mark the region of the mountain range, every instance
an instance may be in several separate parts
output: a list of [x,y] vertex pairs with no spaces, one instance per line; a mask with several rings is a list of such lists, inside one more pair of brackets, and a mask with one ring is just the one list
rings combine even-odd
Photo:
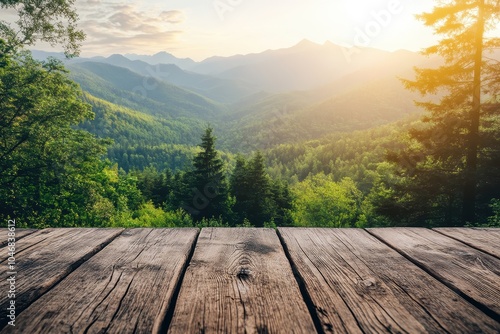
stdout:
[[396,121],[419,111],[412,102],[420,97],[404,89],[399,78],[413,78],[413,67],[433,67],[439,65],[439,59],[429,58],[404,50],[392,52],[368,48],[346,48],[327,42],[321,45],[305,40],[292,47],[252,54],[227,57],[213,57],[197,62],[189,58],[181,59],[165,52],[150,56],[130,54],[104,57],[65,59],[62,54],[33,51],[34,58],[45,59],[50,56],[63,60],[70,71],[70,75],[82,88],[89,103],[94,106],[96,120],[84,126],[96,135],[109,137],[115,140],[115,147],[157,147],[160,143],[191,146],[198,140],[197,136],[208,123],[214,127],[219,138],[219,147],[229,152],[249,152],[256,149],[266,149],[277,145],[321,138],[332,133],[366,129]]

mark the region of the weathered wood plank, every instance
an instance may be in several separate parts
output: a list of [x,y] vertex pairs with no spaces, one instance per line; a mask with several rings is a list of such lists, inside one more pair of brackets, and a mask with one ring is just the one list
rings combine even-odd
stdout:
[[[15,268],[16,284],[15,303],[17,314],[21,311],[71,272],[79,265],[100,250],[122,232],[123,229],[86,229],[71,228],[67,229],[49,229],[38,232],[29,237],[21,239],[16,244],[16,261]],[[5,310],[10,301],[6,292],[0,295],[0,309]],[[9,291],[9,282],[3,278],[0,282],[0,291]],[[0,266],[7,268],[7,253],[2,255]],[[0,328],[7,324],[7,318],[3,315],[0,319]]]
[[17,319],[15,329],[7,326],[1,333],[129,333],[157,333],[166,331],[164,322],[176,287],[182,271],[185,266],[199,230],[195,229],[134,229],[125,231],[100,252],[91,258],[20,314]]
[[172,321],[169,328],[170,333],[314,333],[315,327],[301,293],[275,231],[271,229],[219,228],[204,228],[201,233],[193,256],[184,278]]
[[500,259],[470,247],[460,242],[428,229],[420,228],[390,228],[388,229],[369,229],[371,233],[393,247],[453,289],[461,293],[485,308],[484,311],[500,318]]
[[497,333],[500,329],[500,325],[435,279],[390,248],[363,230],[355,229],[329,229],[279,228],[279,232],[292,261],[301,278],[316,309],[324,331],[338,333],[476,333]]
[[[20,229],[16,228],[14,234],[15,232],[15,236],[16,242],[21,239],[25,237],[38,231],[40,230],[35,229]],[[5,246],[7,245],[9,236],[8,237],[9,230],[6,228],[2,228],[0,231],[0,248]]]
[[[26,236],[25,238],[21,238],[16,244],[16,254],[18,255],[24,250],[30,248],[46,239],[55,237],[61,233],[67,232],[67,229],[59,229],[62,231],[57,232],[58,229],[53,228],[46,228],[48,229],[39,230],[36,232]],[[6,261],[7,257],[7,253],[3,253],[0,261]]]
[[496,257],[500,259],[500,228],[435,228],[434,230],[464,243]]

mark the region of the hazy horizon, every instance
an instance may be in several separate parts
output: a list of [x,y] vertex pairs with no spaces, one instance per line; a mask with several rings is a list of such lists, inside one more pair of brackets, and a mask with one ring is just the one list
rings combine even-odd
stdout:
[[[279,0],[272,3],[257,1],[212,0],[202,3],[195,0],[175,0],[164,3],[156,0],[136,2],[126,1],[76,0],[76,6],[80,16],[79,27],[88,35],[80,50],[83,57],[102,56],[131,53],[149,55],[164,51],[181,58],[189,58],[198,61],[214,56],[227,56],[253,53],[290,47],[305,39],[318,44],[323,44],[327,41],[343,46],[369,47],[387,51],[406,50],[416,52],[436,42],[431,30],[416,19],[415,15],[432,9],[434,1],[424,0],[417,3],[407,0],[344,0],[333,3],[326,0],[315,0],[307,3]],[[32,49],[57,52],[62,50],[44,44],[37,44]],[[7,11],[2,14],[2,19],[9,19],[12,14]]]
[[[185,57],[179,56],[174,52],[170,52],[165,50],[161,50],[157,52],[150,53],[132,52],[124,52],[122,53],[114,52],[103,54],[88,55],[82,54],[78,57],[82,58],[103,57],[107,58],[114,55],[122,55],[126,57],[128,55],[144,56],[146,57],[164,53],[169,54],[179,59],[190,59],[199,63],[211,58],[218,57],[227,58],[237,56],[244,56],[263,53],[269,51],[274,51],[293,48],[304,42],[312,43],[320,47],[326,46],[324,44],[330,43],[341,48],[358,48],[361,50],[366,47],[363,47],[342,45],[328,40],[323,43],[317,43],[307,39],[302,39],[290,45],[281,47],[258,50],[253,52],[229,54],[223,56],[215,54],[205,58],[197,59],[187,56]],[[389,52],[389,53],[393,53],[401,51],[414,52],[418,54],[419,50],[415,51],[403,48],[392,50],[386,50],[379,48],[367,46],[366,49],[371,49]],[[41,47],[34,46],[29,48],[31,51],[54,52],[63,54],[63,50],[52,49],[52,50]]]

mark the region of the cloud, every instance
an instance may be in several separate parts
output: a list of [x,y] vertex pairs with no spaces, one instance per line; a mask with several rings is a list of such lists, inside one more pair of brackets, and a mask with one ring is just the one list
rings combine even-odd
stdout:
[[184,17],[182,12],[177,10],[171,10],[169,11],[162,11],[160,14],[160,18],[163,20],[173,24],[180,23],[184,20]]
[[84,52],[112,53],[129,52],[156,52],[168,49],[169,45],[173,46],[183,33],[178,27],[184,20],[183,12],[176,10],[165,10],[161,11],[139,7],[134,4],[121,4],[105,2],[98,0],[86,0],[87,8],[82,8],[79,26],[86,34],[87,38],[83,48]]

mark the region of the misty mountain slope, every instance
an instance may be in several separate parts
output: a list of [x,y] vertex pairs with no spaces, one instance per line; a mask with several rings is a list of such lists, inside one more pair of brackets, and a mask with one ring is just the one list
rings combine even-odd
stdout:
[[[357,49],[347,57],[342,48],[331,43],[320,44],[304,41],[288,49],[270,50],[257,54],[210,58],[196,65],[189,72],[171,64],[152,65],[140,60],[131,60],[121,55],[95,58],[91,61],[77,60],[69,62],[71,74],[84,90],[98,99],[112,103],[113,107],[106,107],[107,112],[97,116],[93,133],[114,138],[119,138],[118,142],[132,144],[125,138],[135,138],[142,145],[150,141],[153,146],[161,142],[189,145],[198,137],[195,133],[208,123],[214,127],[218,137],[218,144],[221,149],[232,152],[249,152],[256,149],[268,149],[277,145],[317,139],[329,134],[366,129],[399,120],[418,111],[413,104],[416,95],[405,90],[397,77],[413,78],[413,66],[432,67],[436,59],[427,59],[418,54],[406,51],[389,52],[371,49]],[[235,102],[225,105],[204,97],[212,90],[221,99]],[[244,84],[242,89],[237,84],[243,80],[253,81],[253,86]],[[192,71],[220,72],[214,75],[200,74]],[[290,89],[299,86],[313,86],[312,89]],[[121,107],[125,107],[130,112],[116,111]],[[119,123],[120,127],[113,127],[113,123]],[[216,76],[229,77],[223,80]],[[286,89],[280,93],[272,92]],[[150,127],[150,134],[145,130]]]
[[[179,87],[189,90],[220,103],[234,103],[259,91],[259,87],[244,82],[240,80],[226,79],[197,73],[186,70],[176,61],[170,63],[171,58],[167,57],[155,57],[156,61],[147,62],[149,56],[125,55],[114,54],[108,57],[99,56],[90,58],[79,58],[66,59],[63,53],[47,52],[43,51],[33,50],[32,52],[35,59],[42,60],[52,57],[62,61],[69,66],[84,63],[103,63],[128,69],[146,78],[154,78]],[[127,57],[129,57],[138,59],[132,60]],[[164,61],[165,63],[158,63],[158,61]],[[191,63],[196,64],[192,59]]]
[[258,54],[240,55],[229,57],[218,57],[208,58],[191,69],[200,73],[208,74],[228,79],[237,79],[257,86],[266,91],[278,93],[293,90],[309,90],[329,83],[361,68],[374,65],[388,57],[391,53],[379,50],[366,48],[351,57],[346,56],[346,49],[329,42],[320,45],[305,40],[290,48],[275,50],[269,50]]
[[228,138],[238,138],[237,142],[241,142],[241,151],[268,148],[281,144],[316,139],[331,133],[361,130],[393,122],[422,111],[416,107],[413,101],[420,98],[418,94],[406,90],[396,74],[404,77],[411,78],[414,71],[404,65],[402,69],[397,66],[390,68],[380,68],[376,67],[360,70],[324,87],[315,90],[278,94],[263,97],[247,107],[241,106],[241,110],[232,114]]
[[365,66],[337,79],[333,80],[327,84],[314,89],[317,95],[326,97],[324,99],[331,98],[344,94],[373,82],[386,78],[398,78],[413,79],[415,74],[414,67],[436,67],[438,63],[436,58],[428,58],[419,54],[404,50],[400,50],[392,53],[384,59],[379,61],[375,64]]
[[[232,107],[228,112],[229,116],[223,115],[229,119],[244,121],[254,117],[261,116],[265,118],[268,112],[273,118],[276,112],[290,114],[297,112],[351,92],[358,92],[354,94],[360,94],[359,89],[364,89],[368,85],[375,83],[375,86],[384,85],[383,81],[386,80],[392,82],[386,89],[395,89],[399,92],[403,91],[403,86],[397,78],[406,78],[410,79],[414,77],[414,72],[413,67],[417,64],[424,67],[432,66],[435,61],[432,59],[430,60],[418,54],[407,51],[397,51],[390,57],[378,62],[374,65],[363,67],[337,79],[333,80],[326,85],[310,90],[296,91],[275,94],[267,93],[256,94],[232,105]],[[381,91],[382,96],[387,92]],[[388,90],[387,94],[392,94]]]
[[324,135],[330,132],[359,130],[389,123],[401,119],[410,114],[416,113],[421,111],[413,102],[419,95],[405,89],[400,81],[396,78],[389,77],[372,82],[366,85],[339,96],[332,98],[306,110],[304,110],[294,116],[295,121],[303,125],[308,128],[309,133],[317,135]]
[[200,95],[153,78],[142,76],[125,68],[97,62],[83,62],[68,65],[73,79],[80,84],[83,90],[88,92],[95,96],[113,103],[151,114],[166,117],[197,117],[203,119],[210,119],[225,109],[223,106]]
[[[212,57],[194,65],[189,72],[173,64],[150,64],[140,60],[131,60],[121,55],[113,55],[109,57],[79,58],[67,61],[70,65],[85,62],[100,62],[126,68],[147,78],[152,77],[197,93],[219,102],[237,104],[260,92],[265,92],[273,94],[297,91],[324,90],[318,99],[332,97],[389,74],[400,75],[405,72],[412,76],[412,66],[429,65],[429,61],[419,54],[407,51],[390,52],[367,48],[355,48],[347,49],[329,42],[320,45],[305,40],[293,47],[276,50],[270,50],[260,53],[227,57]],[[49,53],[38,52],[40,58]]]
[[163,51],[152,55],[124,54],[125,57],[131,60],[137,60],[142,61],[148,63],[152,65],[161,64],[173,64],[183,69],[190,69],[197,64],[195,61],[189,58],[178,58],[169,53]]
[[227,121],[247,122],[255,118],[262,118],[264,119],[278,115],[290,114],[298,111],[324,100],[327,96],[318,95],[316,91],[294,91],[292,92],[273,94],[263,92],[249,97],[237,103],[231,105],[227,112],[219,116]]
[[97,59],[93,61],[126,68],[147,78],[151,77],[180,87],[185,88],[222,103],[231,103],[236,102],[245,97],[257,92],[257,88],[237,80],[223,79],[219,78],[187,71],[173,64],[156,64],[154,65],[138,60],[133,61],[121,55],[116,54],[109,57]]

